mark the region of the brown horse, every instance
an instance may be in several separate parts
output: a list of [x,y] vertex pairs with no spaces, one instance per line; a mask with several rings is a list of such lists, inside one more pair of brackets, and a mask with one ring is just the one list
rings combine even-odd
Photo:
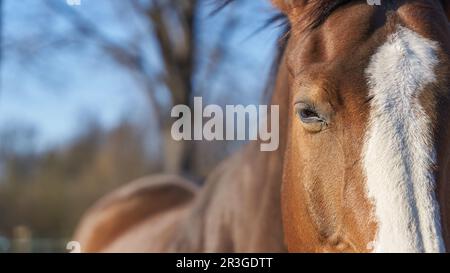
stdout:
[[298,252],[442,252],[450,248],[450,108],[449,89],[450,55],[449,0],[427,0],[382,1],[381,5],[368,5],[366,1],[338,0],[273,0],[274,4],[287,16],[291,29],[280,62],[271,103],[280,106],[280,148],[273,152],[260,152],[258,142],[250,143],[244,150],[222,163],[209,177],[205,186],[199,190],[179,177],[151,177],[131,184],[107,197],[88,212],[78,230],[76,238],[86,252],[109,251],[120,252],[129,251],[238,252],[291,251]]

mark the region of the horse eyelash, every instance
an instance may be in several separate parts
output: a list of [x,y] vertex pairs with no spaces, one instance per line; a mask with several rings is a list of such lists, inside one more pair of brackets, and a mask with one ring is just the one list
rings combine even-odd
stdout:
[[374,96],[372,95],[368,97],[364,102],[364,104],[367,104],[371,102],[374,98]]

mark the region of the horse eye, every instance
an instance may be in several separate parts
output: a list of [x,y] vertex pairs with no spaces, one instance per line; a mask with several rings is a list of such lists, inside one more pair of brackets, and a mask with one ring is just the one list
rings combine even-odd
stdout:
[[296,114],[300,120],[303,127],[303,128],[309,132],[313,133],[317,133],[325,129],[328,125],[325,118],[323,118],[321,114],[312,106],[308,104],[300,102],[295,105],[295,110]]
[[324,120],[317,112],[313,107],[304,103],[297,103],[296,106],[296,112],[297,116],[301,119],[302,122],[307,123],[311,123],[324,122]]
[[300,116],[302,120],[307,121],[311,121],[316,118],[318,118],[318,114],[314,111],[310,109],[304,109],[300,111]]

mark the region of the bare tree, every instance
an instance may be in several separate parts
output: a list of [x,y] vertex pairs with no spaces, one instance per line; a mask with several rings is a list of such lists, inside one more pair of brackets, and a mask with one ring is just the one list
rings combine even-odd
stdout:
[[3,22],[4,18],[3,9],[3,0],[0,0],[0,97],[1,99],[2,83],[2,76],[3,58]]
[[[163,149],[162,171],[172,173],[182,173],[194,176],[203,176],[196,170],[195,157],[196,144],[188,141],[174,142],[170,136],[171,122],[167,106],[162,110],[155,97],[157,86],[164,86],[170,93],[173,105],[182,104],[191,106],[194,91],[193,80],[196,70],[196,63],[198,59],[199,41],[197,35],[197,28],[200,0],[153,0],[146,2],[135,0],[125,2],[115,4],[117,9],[131,8],[134,14],[147,21],[149,32],[155,39],[160,55],[163,71],[157,71],[146,67],[148,61],[143,53],[137,50],[136,45],[139,41],[132,41],[127,45],[115,43],[105,35],[90,21],[72,9],[60,3],[52,1],[48,2],[50,7],[57,12],[64,14],[82,35],[97,42],[100,47],[112,57],[117,63],[130,69],[139,80],[145,84],[146,93],[157,120],[161,133],[161,137],[164,142]],[[207,57],[211,59],[208,70],[212,72],[216,70],[225,54],[226,50],[222,43],[218,43],[209,53]],[[236,24],[236,18],[230,17],[222,31],[221,36],[225,39],[233,34]]]
[[[76,32],[69,35],[65,33],[46,33],[42,40],[48,40],[51,35],[53,43],[49,44],[57,49],[66,43],[71,44],[75,38],[80,43],[89,42],[97,47],[118,65],[128,71],[143,88],[148,99],[149,108],[159,129],[159,136],[161,154],[160,171],[171,173],[180,173],[190,175],[194,177],[201,177],[207,174],[208,168],[201,167],[198,150],[202,147],[203,143],[186,141],[175,142],[170,135],[172,121],[170,117],[170,106],[180,104],[191,106],[193,95],[205,93],[214,80],[216,75],[223,74],[220,70],[224,62],[229,56],[226,41],[231,40],[239,26],[239,17],[231,11],[220,29],[215,29],[220,39],[216,41],[211,41],[206,50],[199,37],[200,32],[199,25],[202,5],[208,4],[218,8],[216,12],[229,3],[229,0],[147,0],[111,1],[105,2],[115,10],[115,20],[122,23],[134,32],[135,27],[132,21],[137,20],[143,25],[143,31],[137,35],[131,36],[127,39],[119,41],[110,36],[99,24],[102,19],[91,17],[83,12],[83,6],[78,9],[66,5],[65,1],[53,0],[43,2],[52,12],[67,20]],[[207,59],[206,73],[202,73],[199,85],[194,86],[194,77],[198,83],[198,62]],[[170,93],[171,105],[161,104],[158,95],[161,91]],[[224,148],[212,153],[217,155],[215,160],[208,158],[208,162],[221,160]],[[149,47],[156,48],[158,56],[149,56],[147,51]],[[238,7],[243,1],[232,1],[232,7]],[[9,47],[15,50],[22,48],[8,43]],[[152,66],[155,62],[153,58],[157,58],[158,68]],[[214,7],[211,16],[215,16]],[[233,82],[228,82],[231,88]],[[207,164],[212,168],[214,164]]]

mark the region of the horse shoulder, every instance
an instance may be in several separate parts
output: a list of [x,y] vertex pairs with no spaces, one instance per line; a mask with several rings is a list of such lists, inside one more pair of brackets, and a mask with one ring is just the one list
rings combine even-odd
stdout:
[[195,197],[197,190],[196,186],[192,183],[178,176],[173,176],[164,175],[160,176],[153,176],[142,178],[130,183],[102,198],[91,208],[86,213],[82,218],[80,224],[75,233],[75,240],[80,243],[83,252],[97,252],[103,249],[122,234],[136,225],[151,217],[170,209],[184,205]]

